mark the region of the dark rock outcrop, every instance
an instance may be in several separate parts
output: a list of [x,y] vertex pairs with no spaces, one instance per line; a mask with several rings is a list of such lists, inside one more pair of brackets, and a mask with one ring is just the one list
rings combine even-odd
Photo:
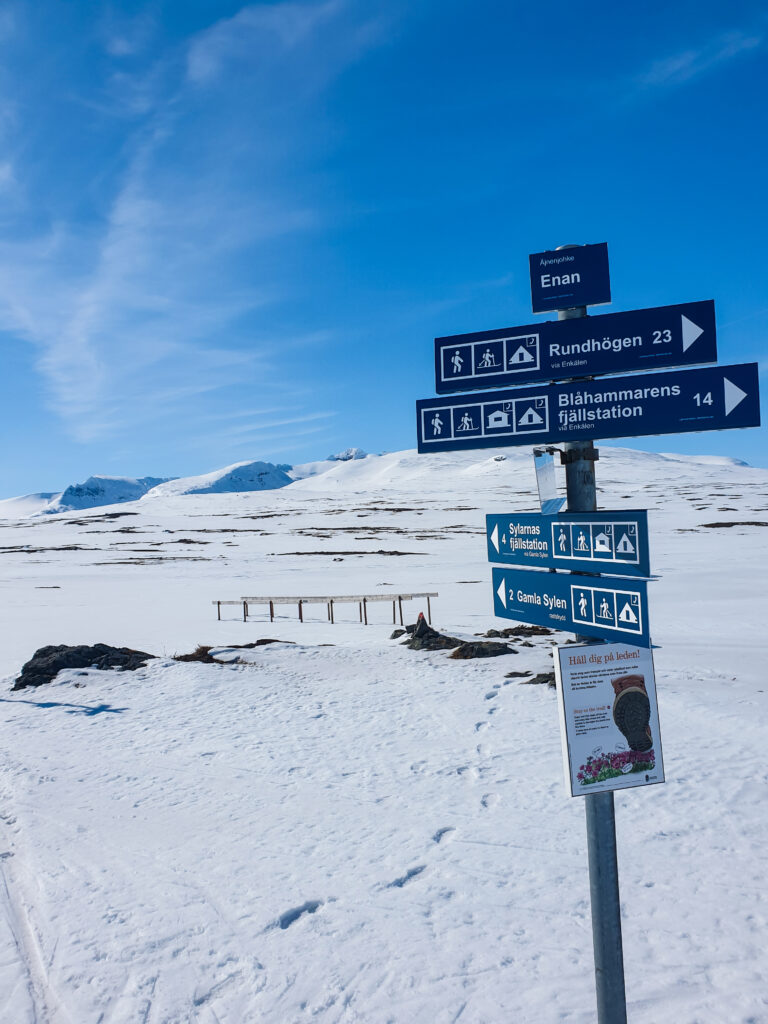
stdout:
[[156,656],[147,653],[127,648],[116,648],[101,643],[90,646],[85,645],[73,646],[62,645],[43,647],[37,650],[31,659],[25,663],[13,686],[12,691],[43,685],[52,681],[62,669],[83,669],[87,668],[135,670],[141,667]]
[[190,653],[179,655],[174,655],[173,660],[181,662],[197,662],[207,664],[214,664],[221,665],[222,662],[212,657],[209,652],[214,649],[220,649],[223,647],[230,649],[252,649],[274,643],[294,643],[291,641],[282,641],[270,638],[262,638],[254,642],[243,644],[221,645],[214,647],[211,645],[198,645],[194,651]]
[[411,634],[411,639],[402,645],[414,650],[439,650],[457,648],[463,644],[461,640],[441,634],[429,626],[424,616],[420,613],[418,620]]
[[488,638],[512,638],[553,635],[554,631],[546,627],[518,625],[518,626],[499,629],[492,628],[483,633],[478,635]]
[[466,660],[470,659],[492,657],[511,654],[517,654],[518,652],[504,643],[484,642],[467,642],[456,648],[449,657],[452,659],[459,659]]
[[556,684],[554,671],[547,673],[540,673],[535,675],[531,678],[523,682],[523,685],[543,685],[545,684],[552,688],[555,688]]

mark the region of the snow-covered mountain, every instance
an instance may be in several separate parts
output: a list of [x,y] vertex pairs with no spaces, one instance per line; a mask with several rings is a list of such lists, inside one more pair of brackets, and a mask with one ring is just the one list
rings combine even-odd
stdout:
[[296,481],[326,473],[340,465],[369,458],[359,447],[351,447],[325,459],[295,466],[259,461],[244,461],[204,474],[180,478],[160,478],[152,477],[136,478],[95,475],[80,483],[68,486],[63,492],[43,492],[4,499],[0,499],[0,518],[23,518],[29,516],[87,509],[138,500],[145,495],[162,496],[188,494],[244,492],[282,488]]
[[367,457],[367,453],[359,447],[350,447],[337,454],[328,456],[327,461],[332,461],[343,462],[363,459]]
[[59,499],[62,492],[43,492],[24,495],[0,500],[0,518],[23,518],[38,514],[50,506],[51,502]]
[[41,511],[48,514],[66,511],[82,510],[94,507],[122,503],[137,500],[154,487],[164,482],[166,478],[147,477],[141,478],[116,477],[96,475],[88,478],[85,482],[69,486],[59,495],[54,495],[50,501]]
[[146,493],[147,500],[175,495],[192,494],[243,492],[274,489],[286,486],[292,482],[286,471],[287,467],[261,461],[244,461],[201,475],[174,479],[160,484]]
[[[344,491],[354,494],[394,489],[416,493],[427,490],[452,494],[465,488],[473,490],[514,484],[517,473],[530,469],[530,451],[526,448],[499,448],[478,452],[419,454],[414,449],[371,456],[358,448],[351,448],[322,460],[292,466],[261,461],[244,461],[201,475],[168,479],[95,476],[80,484],[70,486],[63,492],[34,494],[0,501],[0,518],[10,519],[106,506],[139,500],[151,501],[172,496],[263,491],[290,487],[292,492],[325,493]],[[610,483],[619,483],[633,494],[644,489],[640,481],[671,472],[678,478],[690,477],[693,483],[704,468],[747,465],[739,459],[715,456],[688,456],[650,453],[617,447],[601,446],[610,456],[610,462],[601,462],[601,484],[609,467]]]

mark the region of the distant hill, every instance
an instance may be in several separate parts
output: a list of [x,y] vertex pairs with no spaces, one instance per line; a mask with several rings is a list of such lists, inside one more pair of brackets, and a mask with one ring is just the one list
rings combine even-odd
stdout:
[[[488,485],[506,485],[519,490],[522,481],[535,492],[535,479],[529,449],[523,447],[423,455],[411,450],[372,455],[353,447],[322,460],[292,466],[261,461],[243,461],[202,475],[174,478],[93,476],[60,492],[39,493],[0,500],[0,518],[22,518],[98,507],[140,500],[150,501],[169,496],[260,491],[288,487],[301,491],[333,492],[343,490],[355,493],[395,489],[417,493],[425,489],[445,492],[446,496],[477,491],[478,500]],[[647,480],[649,473],[673,470],[679,475],[694,475],[719,466],[746,466],[740,459],[717,456],[689,456],[649,453],[616,447],[611,449],[610,473],[614,482],[622,482],[626,493],[639,496],[645,484],[636,484],[640,476]]]
[[261,461],[247,461],[234,464],[206,474],[170,480],[152,488],[146,495],[147,500],[165,496],[191,494],[242,492],[275,489],[289,485],[293,481],[285,470],[292,468]]
[[143,476],[138,479],[128,476],[89,476],[85,483],[73,483],[58,495],[54,495],[49,503],[39,511],[48,514],[59,512],[69,512],[95,508],[101,505],[118,505],[124,502],[134,502],[152,488],[165,481],[168,477],[158,476]]

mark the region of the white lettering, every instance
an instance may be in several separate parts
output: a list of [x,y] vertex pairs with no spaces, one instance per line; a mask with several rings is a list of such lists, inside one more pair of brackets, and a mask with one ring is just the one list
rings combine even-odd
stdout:
[[573,273],[560,275],[552,274],[545,274],[541,275],[541,288],[559,287],[565,285],[570,285],[580,283],[580,277],[579,273],[574,271]]

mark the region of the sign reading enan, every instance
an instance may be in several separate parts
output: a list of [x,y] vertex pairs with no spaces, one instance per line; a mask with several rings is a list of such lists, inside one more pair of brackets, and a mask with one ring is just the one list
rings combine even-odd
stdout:
[[529,255],[533,312],[538,313],[589,305],[607,304],[611,302],[607,243],[562,248]]

